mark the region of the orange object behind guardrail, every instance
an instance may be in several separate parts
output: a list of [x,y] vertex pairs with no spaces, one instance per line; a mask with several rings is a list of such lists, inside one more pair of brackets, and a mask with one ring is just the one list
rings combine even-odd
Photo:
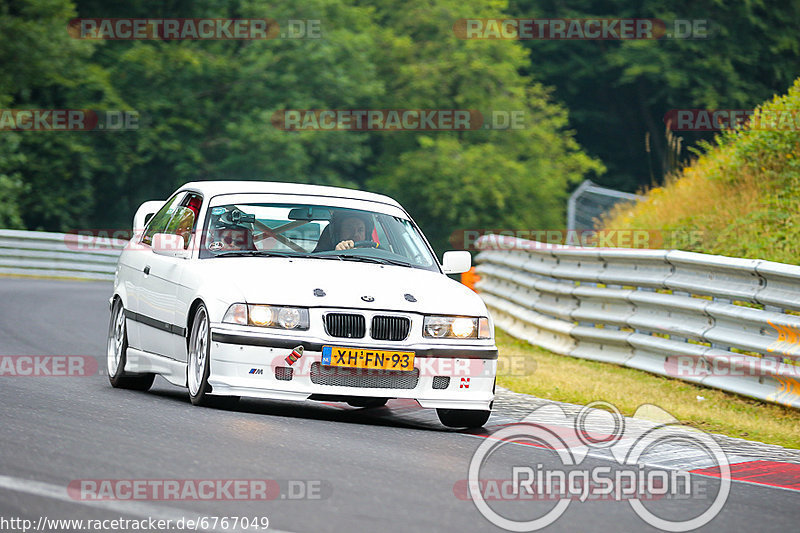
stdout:
[[461,274],[461,283],[475,291],[475,283],[480,280],[480,276],[475,272],[475,267],[471,267],[470,270]]

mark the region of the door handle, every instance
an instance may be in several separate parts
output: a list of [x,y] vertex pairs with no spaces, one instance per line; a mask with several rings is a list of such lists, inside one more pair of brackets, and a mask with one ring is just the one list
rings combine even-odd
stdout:
[[145,275],[149,275],[151,268],[148,264],[147,266],[145,266],[143,270]]

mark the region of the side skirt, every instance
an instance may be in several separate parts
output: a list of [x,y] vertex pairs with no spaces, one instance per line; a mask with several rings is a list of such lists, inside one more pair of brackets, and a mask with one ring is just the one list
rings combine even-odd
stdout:
[[155,354],[129,347],[127,350],[127,355],[125,371],[136,373],[154,373],[163,376],[166,380],[175,385],[183,387],[187,387],[186,377],[187,367],[187,363],[178,361]]

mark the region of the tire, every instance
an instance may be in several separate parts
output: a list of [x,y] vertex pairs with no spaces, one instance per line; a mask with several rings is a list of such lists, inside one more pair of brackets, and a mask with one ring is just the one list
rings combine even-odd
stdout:
[[347,401],[350,406],[364,408],[375,408],[384,406],[388,402],[388,398],[381,398],[360,397],[356,398],[353,398]]
[[473,429],[482,427],[489,419],[491,412],[490,410],[473,410],[451,409],[437,409],[437,414],[441,423],[447,427],[458,428],[464,428]]
[[120,299],[116,298],[113,303],[107,342],[107,373],[112,387],[132,390],[147,391],[152,385],[156,375],[152,373],[134,374],[123,371],[126,363],[128,345],[126,323],[124,312],[124,308]]
[[205,305],[201,303],[198,307],[193,318],[188,347],[187,384],[189,391],[190,400],[193,405],[227,408],[233,407],[239,400],[239,396],[214,396],[210,394],[212,389],[208,382],[210,371],[210,328],[208,314]]

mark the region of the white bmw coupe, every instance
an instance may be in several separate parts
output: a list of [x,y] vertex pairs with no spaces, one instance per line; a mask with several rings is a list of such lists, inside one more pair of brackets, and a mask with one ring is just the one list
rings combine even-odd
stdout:
[[408,213],[390,197],[348,189],[287,183],[222,181],[186,183],[166,201],[145,202],[136,213],[133,228],[140,228],[119,258],[112,295],[107,360],[109,380],[114,387],[148,390],[157,373],[175,385],[187,387],[192,404],[201,405],[246,397],[274,399],[343,401],[359,407],[381,407],[391,398],[411,398],[425,408],[435,408],[442,424],[452,427],[481,427],[491,414],[497,363],[492,321],[482,300],[473,291],[445,275],[465,272],[471,267],[468,251],[447,251],[440,266],[430,246]]

